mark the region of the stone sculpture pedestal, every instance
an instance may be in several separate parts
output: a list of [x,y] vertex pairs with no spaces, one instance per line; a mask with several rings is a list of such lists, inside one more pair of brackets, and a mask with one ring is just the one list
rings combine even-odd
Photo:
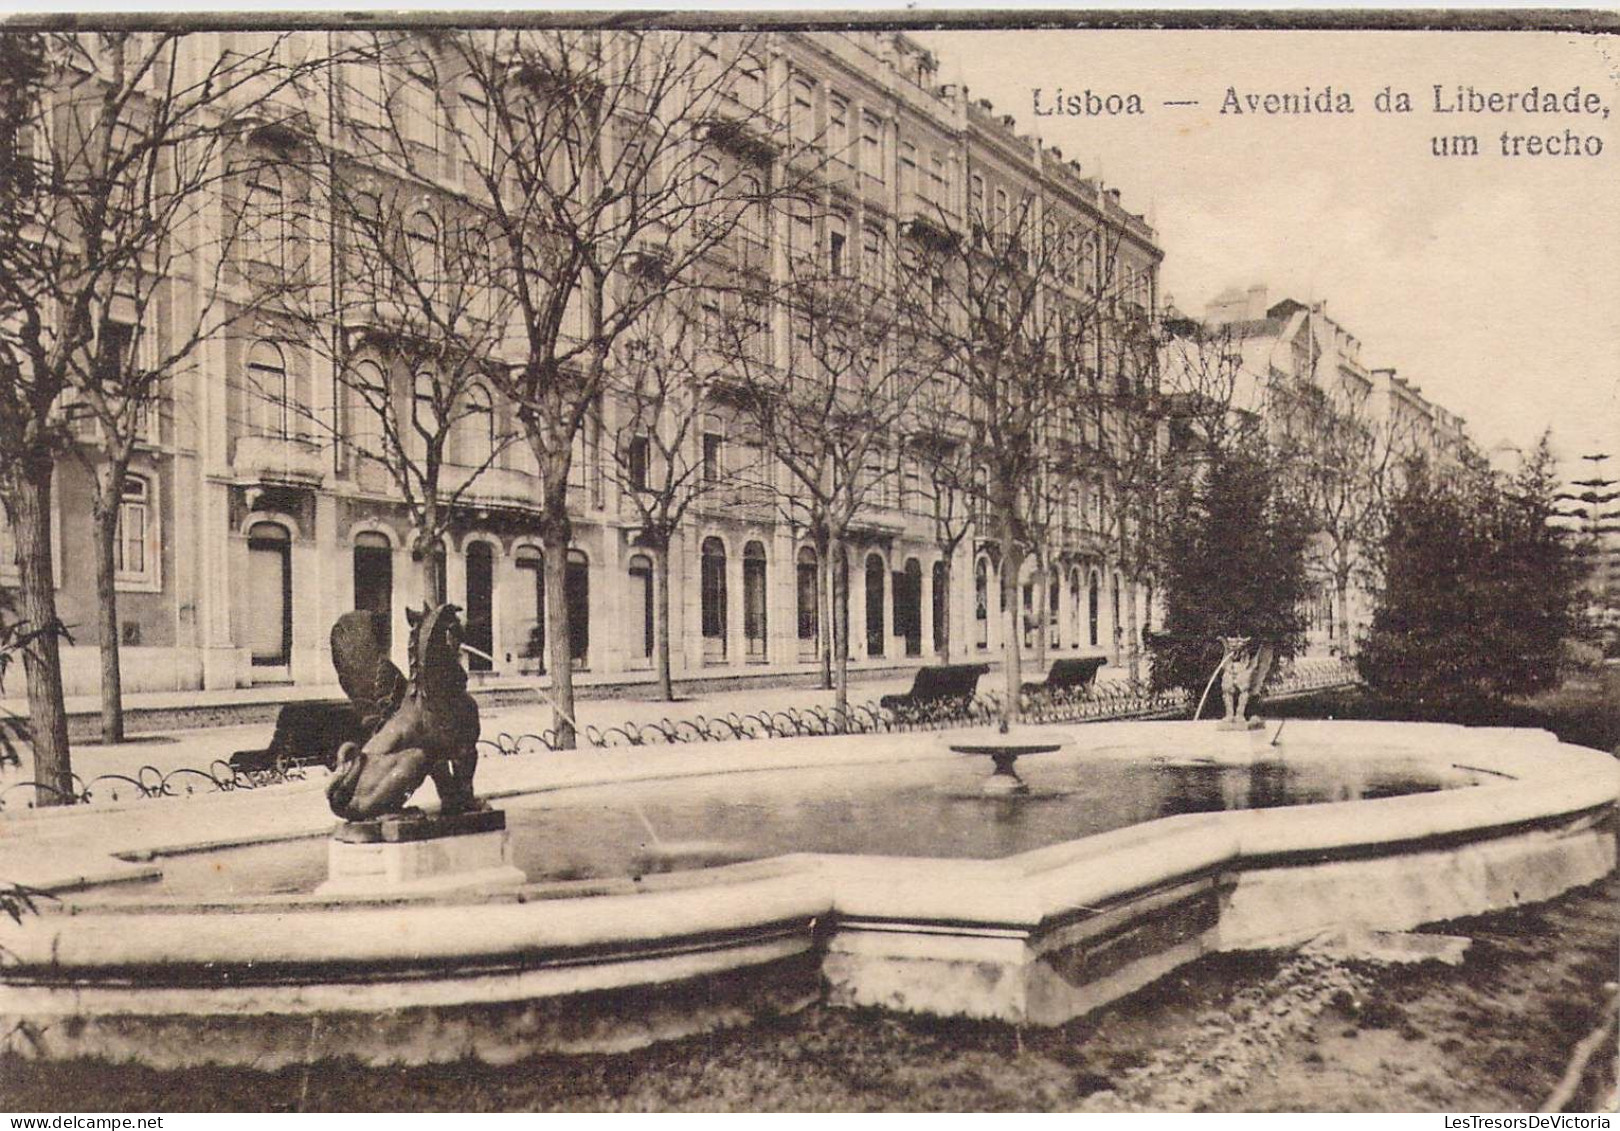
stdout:
[[513,865],[504,811],[483,809],[448,816],[428,815],[415,812],[340,824],[329,842],[329,879],[315,890],[317,895],[380,896],[428,894],[474,887],[509,886],[527,882],[524,873]]

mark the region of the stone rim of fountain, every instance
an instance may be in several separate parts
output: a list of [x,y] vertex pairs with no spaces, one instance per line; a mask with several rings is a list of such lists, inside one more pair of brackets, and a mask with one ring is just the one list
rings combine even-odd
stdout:
[[[1212,950],[1284,946],[1351,920],[1393,930],[1547,898],[1614,867],[1613,816],[1620,769],[1606,753],[1563,745],[1544,732],[1415,724],[1299,723],[1327,757],[1396,736],[1401,753],[1504,778],[1472,789],[1296,807],[1168,817],[999,859],[793,855],[724,868],[657,892],[477,904],[416,903],[387,908],[306,903],[177,914],[173,907],[63,908],[0,931],[19,962],[0,970],[0,1021],[34,1021],[48,1043],[34,1055],[72,1055],[94,1050],[175,1063],[254,1058],[301,1045],[312,1012],[334,1019],[321,1027],[360,1043],[348,1052],[385,1061],[401,1058],[394,1034],[373,1027],[409,1006],[456,1027],[511,1013],[522,1022],[512,1047],[584,1050],[652,1039],[637,1012],[649,993],[672,987],[747,984],[755,994],[784,983],[783,963],[819,984],[828,1003],[997,1018],[1020,1024],[1058,1025]],[[1183,724],[1099,724],[1087,737],[1128,733],[1139,757]],[[737,1023],[732,1005],[692,1021],[687,998],[680,1025],[658,1030],[660,1037]],[[601,1031],[580,1037],[577,1011],[584,1002],[619,1002],[625,1013],[600,1015]],[[556,1022],[537,1035],[529,1019],[534,1009],[556,1009]],[[198,1041],[232,1018],[241,1040]],[[892,745],[869,739],[873,761],[895,757]],[[426,1043],[402,1055],[409,1061],[446,1052]],[[1154,935],[1158,923],[1182,924],[1190,934]],[[767,750],[753,749],[744,762],[765,769]],[[382,962],[387,979],[357,976]],[[117,812],[85,812],[70,819],[95,821]],[[1097,956],[1109,956],[1111,973],[1096,975]],[[952,757],[941,742],[925,757]],[[545,780],[574,778],[564,765]],[[713,773],[739,769],[727,758]]]

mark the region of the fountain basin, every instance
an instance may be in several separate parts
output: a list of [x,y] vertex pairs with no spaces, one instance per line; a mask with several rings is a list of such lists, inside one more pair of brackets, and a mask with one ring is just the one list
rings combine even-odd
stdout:
[[[1174,816],[985,860],[880,854],[798,853],[671,874],[534,883],[500,893],[369,902],[294,895],[112,900],[86,883],[149,874],[170,851],[241,842],[245,829],[264,839],[311,837],[328,829],[318,782],[268,795],[137,803],[88,811],[39,811],[0,821],[12,877],[61,892],[68,905],[0,928],[12,961],[0,969],[0,1023],[24,1054],[133,1056],[160,1065],[226,1060],[267,1066],[327,1053],[375,1061],[518,1057],[539,1049],[616,1049],[815,1001],[1059,1024],[1212,950],[1291,945],[1345,924],[1392,930],[1544,899],[1600,877],[1614,866],[1613,816],[1620,778],[1614,759],[1534,732],[1373,723],[1290,723],[1283,758],[1301,763],[1384,756],[1478,777],[1474,787],[1371,800]],[[531,799],[613,784],[847,768],[852,778],[881,767],[955,759],[935,734],[746,743],[686,751],[625,750],[489,762],[487,789],[496,796]],[[1238,761],[1228,739],[1189,724],[1119,723],[1065,729],[1086,755],[1140,764],[1157,759]]]

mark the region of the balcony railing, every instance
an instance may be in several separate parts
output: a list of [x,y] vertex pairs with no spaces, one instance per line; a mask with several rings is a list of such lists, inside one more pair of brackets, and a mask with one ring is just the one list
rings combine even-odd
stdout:
[[313,441],[297,437],[269,436],[244,436],[237,439],[232,466],[238,481],[312,487],[323,483],[327,469],[327,461],[321,447]]
[[448,465],[441,470],[443,489],[446,493],[461,491],[459,498],[462,505],[530,509],[538,508],[540,504],[539,486],[536,478],[529,473],[507,468],[489,467],[480,471],[476,468]]
[[723,113],[718,113],[704,120],[701,126],[701,136],[709,143],[720,149],[744,160],[763,165],[773,160],[781,149],[780,131],[768,118],[758,115],[733,116]]
[[960,242],[961,234],[954,230],[946,213],[932,202],[913,192],[906,194],[901,203],[901,220],[905,234],[937,250],[950,251]]

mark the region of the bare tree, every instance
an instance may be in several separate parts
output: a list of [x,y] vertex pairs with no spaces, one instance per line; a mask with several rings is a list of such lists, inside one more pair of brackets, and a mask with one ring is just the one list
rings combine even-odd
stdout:
[[609,473],[639,524],[635,542],[652,556],[654,571],[654,658],[660,698],[672,702],[669,581],[671,543],[693,505],[730,487],[730,479],[705,466],[703,447],[704,421],[711,408],[711,392],[723,373],[724,353],[704,336],[703,312],[722,299],[718,292],[687,291],[650,310],[633,332],[617,341],[608,386],[619,424]]
[[1306,546],[1306,562],[1312,573],[1333,587],[1336,638],[1347,654],[1353,647],[1350,633],[1349,600],[1351,585],[1360,580],[1369,590],[1376,582],[1376,547],[1381,543],[1404,454],[1408,449],[1406,432],[1394,416],[1379,419],[1370,411],[1366,399],[1334,401],[1313,387],[1302,428],[1290,431],[1281,440],[1281,457],[1290,489],[1310,524],[1312,535]]
[[932,369],[929,340],[918,336],[914,323],[916,272],[887,273],[894,258],[880,244],[876,263],[854,264],[836,244],[824,245],[825,268],[818,270],[812,252],[795,263],[792,282],[775,293],[786,324],[787,347],[779,359],[767,349],[759,317],[749,312],[727,320],[723,340],[739,410],[787,480],[776,485],[781,508],[791,521],[812,531],[832,608],[830,641],[836,709],[847,710],[849,651],[846,554],[853,523],[884,497],[901,463],[898,458],[912,399]]
[[1021,682],[1020,581],[1024,557],[1042,541],[1051,497],[1039,483],[1050,459],[1053,429],[1072,418],[1076,394],[1074,374],[1097,349],[1098,313],[1105,293],[1111,294],[1117,240],[1089,221],[1052,207],[1036,192],[1022,191],[1010,202],[1003,191],[993,209],[981,199],[968,201],[968,237],[932,244],[930,275],[939,281],[939,300],[928,304],[930,332],[943,355],[952,358],[967,401],[967,427],[975,463],[985,470],[987,504],[997,523],[1005,642],[1002,726],[1016,720]]
[[1209,326],[1187,318],[1167,321],[1159,366],[1160,392],[1165,398],[1165,413],[1170,426],[1169,447],[1175,457],[1165,466],[1173,474],[1195,473],[1205,454],[1255,443],[1262,419],[1258,379],[1246,371],[1241,341],[1229,326]]
[[[280,55],[281,36],[264,37],[255,50],[229,50],[199,61],[179,32],[6,34],[0,92],[4,125],[5,202],[0,211],[0,361],[7,377],[0,399],[0,446],[7,456],[0,491],[17,538],[24,620],[41,628],[55,623],[50,544],[50,475],[55,456],[70,451],[92,471],[103,736],[117,742],[123,731],[117,606],[118,526],[126,473],[138,445],[157,438],[159,400],[172,378],[193,366],[198,349],[253,304],[221,300],[220,280],[237,232],[211,222],[209,207],[233,169],[223,156],[243,134],[266,123],[265,104],[299,77]],[[55,633],[38,634],[24,653],[37,758],[49,802],[69,797],[70,772]],[[196,297],[182,302],[177,287]]]
[[1091,454],[1107,492],[1109,505],[1103,507],[1103,540],[1111,558],[1109,565],[1126,579],[1122,649],[1131,683],[1140,682],[1141,634],[1138,618],[1138,583],[1153,577],[1157,527],[1165,484],[1163,476],[1163,426],[1166,404],[1160,385],[1159,336],[1147,311],[1130,303],[1112,303],[1103,353],[1106,372],[1080,386],[1090,427],[1098,442]]
[[[489,280],[496,230],[486,212],[421,177],[420,116],[429,104],[422,84],[434,59],[424,41],[404,38],[389,42],[375,61],[363,47],[333,61],[338,127],[346,145],[322,150],[310,164],[311,179],[329,214],[334,241],[327,301],[307,304],[295,323],[298,340],[330,353],[339,402],[333,415],[289,405],[339,444],[357,477],[380,473],[412,524],[411,550],[427,600],[441,600],[445,592],[443,545],[462,508],[475,502],[521,503],[517,490],[490,483],[521,431],[495,393],[505,369],[512,296]],[[351,71],[385,64],[393,76],[380,89],[359,86]],[[422,93],[414,103],[400,93],[413,85]],[[276,399],[276,390],[257,390],[258,396]]]
[[761,40],[756,36],[604,30],[511,30],[377,36],[368,41],[379,63],[400,58],[406,69],[395,87],[370,77],[368,59],[356,62],[351,88],[374,87],[371,103],[400,100],[417,105],[409,120],[420,132],[400,154],[418,177],[442,181],[448,161],[459,170],[458,195],[484,217],[492,237],[487,278],[511,311],[497,384],[514,411],[537,472],[555,732],[565,748],[576,740],[565,568],[573,532],[569,483],[578,438],[603,401],[616,342],[635,328],[652,306],[693,284],[718,247],[771,195],[784,191],[796,176],[786,129],[773,110]]
[[[938,587],[947,595],[953,592],[955,555],[974,527],[976,465],[960,388],[949,374],[942,372],[933,379],[923,382],[914,395],[912,408],[905,420],[908,452],[918,461],[928,488],[928,512],[935,544],[940,551],[943,574]],[[953,646],[953,628],[950,616],[950,602],[948,598],[938,606],[942,622],[935,625],[941,660],[948,660]]]

